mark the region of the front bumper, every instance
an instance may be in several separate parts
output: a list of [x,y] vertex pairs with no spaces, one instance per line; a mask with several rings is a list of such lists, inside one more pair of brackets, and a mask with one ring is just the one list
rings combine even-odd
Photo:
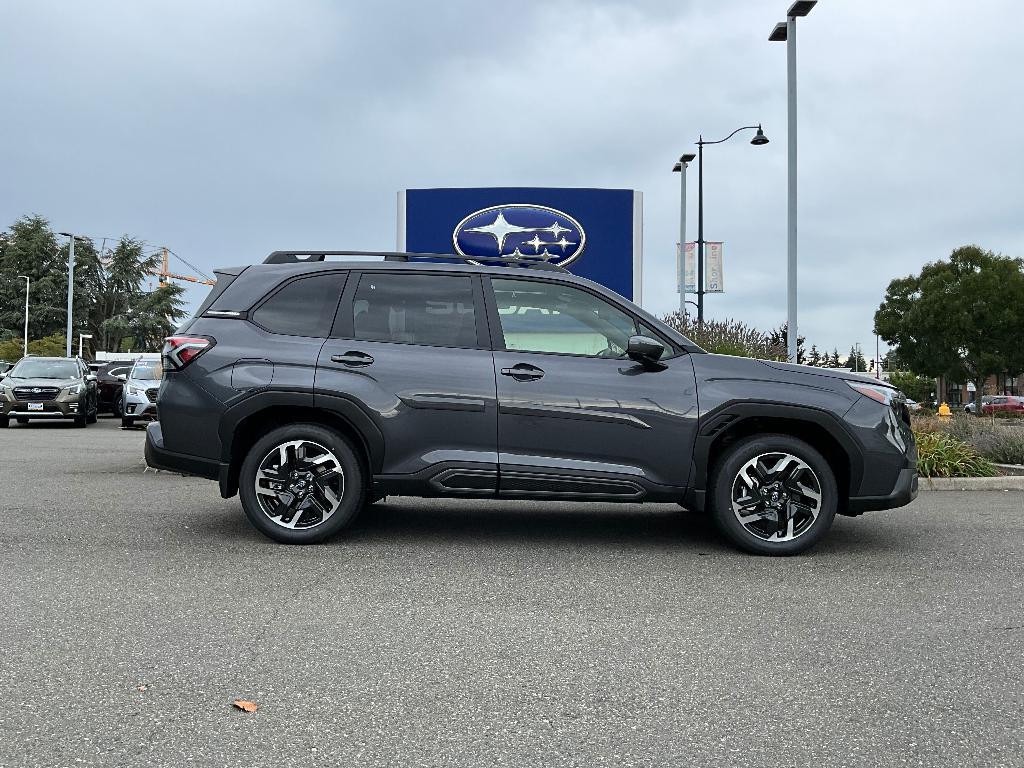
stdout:
[[157,406],[155,402],[149,400],[148,396],[144,394],[126,394],[123,399],[123,417],[134,419],[157,419],[158,415]]
[[53,419],[74,419],[85,413],[85,407],[78,395],[64,399],[60,399],[49,401],[0,400],[0,416],[8,418]]
[[892,491],[886,495],[851,497],[848,502],[847,509],[849,514],[858,514],[869,511],[892,509],[907,505],[917,497],[919,488],[918,474],[915,466],[901,469]]

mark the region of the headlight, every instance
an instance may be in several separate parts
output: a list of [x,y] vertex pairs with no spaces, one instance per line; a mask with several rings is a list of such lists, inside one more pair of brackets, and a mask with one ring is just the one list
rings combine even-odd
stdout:
[[141,388],[133,386],[129,386],[128,391],[130,395],[139,396],[145,394],[145,390]]
[[893,401],[898,397],[899,392],[891,387],[851,381],[845,382],[854,390],[863,395],[884,405],[892,405]]
[[79,394],[82,390],[82,384],[75,384],[65,388],[65,393],[69,395],[75,395]]

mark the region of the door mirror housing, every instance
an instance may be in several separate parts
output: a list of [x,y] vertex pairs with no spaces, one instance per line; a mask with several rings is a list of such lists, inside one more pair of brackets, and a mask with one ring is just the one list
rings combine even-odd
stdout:
[[94,374],[89,373],[85,378],[86,382],[93,382],[97,381],[97,376]]
[[658,340],[642,335],[634,335],[629,338],[626,353],[629,358],[647,367],[660,370],[665,367],[663,363],[659,362],[665,351],[665,345]]

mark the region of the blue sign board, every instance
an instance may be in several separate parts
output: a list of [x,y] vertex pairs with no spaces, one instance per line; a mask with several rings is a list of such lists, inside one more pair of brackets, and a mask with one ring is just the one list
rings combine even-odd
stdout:
[[501,256],[549,261],[604,285],[639,304],[641,299],[642,263],[642,194],[636,191],[615,189],[494,187],[476,188],[411,189],[399,192],[397,248],[401,251],[428,253],[455,253],[471,257]]

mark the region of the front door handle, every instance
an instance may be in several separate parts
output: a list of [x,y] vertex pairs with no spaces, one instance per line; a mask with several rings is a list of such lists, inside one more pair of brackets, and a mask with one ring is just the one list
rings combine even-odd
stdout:
[[521,363],[509,368],[501,368],[502,375],[511,377],[518,381],[530,381],[539,379],[544,376],[544,371],[536,366]]
[[357,351],[349,351],[344,354],[334,355],[330,358],[332,362],[343,364],[352,367],[362,367],[367,366],[373,363],[374,359],[371,355]]

